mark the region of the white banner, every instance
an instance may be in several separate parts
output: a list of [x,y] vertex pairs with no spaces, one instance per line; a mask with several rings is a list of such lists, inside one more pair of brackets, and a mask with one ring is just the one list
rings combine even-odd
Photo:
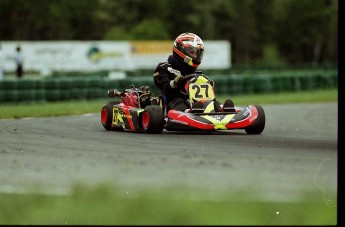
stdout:
[[[128,71],[138,69],[150,69],[154,70],[159,62],[166,61],[169,55],[172,54],[172,48],[173,42],[165,41],[64,41],[0,41],[1,49],[4,55],[5,61],[2,65],[4,66],[4,70],[11,72],[15,71],[15,64],[14,57],[17,45],[21,47],[21,51],[24,58],[24,69],[27,73],[31,70],[40,72],[45,71],[56,71],[65,72],[72,71],[87,72],[104,70],[115,71]],[[200,69],[227,69],[231,67],[230,43],[227,41],[204,41],[205,49],[203,61],[200,66]]]

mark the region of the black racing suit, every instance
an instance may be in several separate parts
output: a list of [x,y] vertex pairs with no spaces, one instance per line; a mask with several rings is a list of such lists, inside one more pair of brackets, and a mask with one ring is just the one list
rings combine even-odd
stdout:
[[167,111],[173,109],[183,111],[188,108],[186,101],[188,98],[188,96],[184,94],[177,88],[172,88],[170,85],[170,81],[175,79],[179,75],[186,76],[186,75],[195,73],[196,69],[194,67],[190,66],[185,63],[178,60],[174,55],[169,55],[167,62],[163,62],[159,63],[153,75],[155,84],[160,90],[162,95],[166,98],[165,102],[167,107]]

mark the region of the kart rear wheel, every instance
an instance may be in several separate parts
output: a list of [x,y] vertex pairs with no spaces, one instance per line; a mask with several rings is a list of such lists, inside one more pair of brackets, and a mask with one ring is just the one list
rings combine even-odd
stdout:
[[245,131],[249,134],[261,134],[263,131],[265,127],[265,113],[263,109],[260,105],[254,105],[256,108],[258,112],[258,116],[254,123],[251,125],[245,128]]
[[144,111],[141,116],[141,121],[143,129],[148,133],[153,134],[158,134],[162,133],[164,126],[164,116],[163,111],[161,107],[157,105],[148,105],[150,106],[146,106]]
[[103,126],[106,130],[121,131],[124,129],[121,126],[115,127],[112,126],[113,114],[113,106],[120,103],[120,101],[109,101],[102,107],[101,114],[101,122]]

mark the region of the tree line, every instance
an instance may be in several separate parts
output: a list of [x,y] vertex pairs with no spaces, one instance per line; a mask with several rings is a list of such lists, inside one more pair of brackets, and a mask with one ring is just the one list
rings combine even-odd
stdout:
[[293,65],[300,64],[318,65],[323,64],[338,64],[338,0],[198,0],[81,0],[51,0],[47,1],[35,0],[0,0],[0,39],[9,41],[18,40],[28,41],[47,40],[172,40],[181,33],[187,31],[198,34],[203,40],[227,40],[231,41],[232,60],[233,64]]

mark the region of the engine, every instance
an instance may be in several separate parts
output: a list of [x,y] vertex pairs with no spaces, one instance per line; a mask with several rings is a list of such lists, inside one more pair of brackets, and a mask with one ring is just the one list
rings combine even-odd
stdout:
[[125,105],[135,107],[139,107],[138,102],[138,97],[136,93],[132,92],[128,93],[124,93],[122,97],[121,98],[122,101]]
[[126,89],[122,92],[119,91],[115,89],[113,90],[108,90],[108,96],[111,97],[121,97],[121,102],[126,105],[128,106],[140,108],[146,108],[144,107],[151,104],[151,92],[148,86],[142,86],[139,88],[135,88],[134,85],[130,85],[129,88]]

